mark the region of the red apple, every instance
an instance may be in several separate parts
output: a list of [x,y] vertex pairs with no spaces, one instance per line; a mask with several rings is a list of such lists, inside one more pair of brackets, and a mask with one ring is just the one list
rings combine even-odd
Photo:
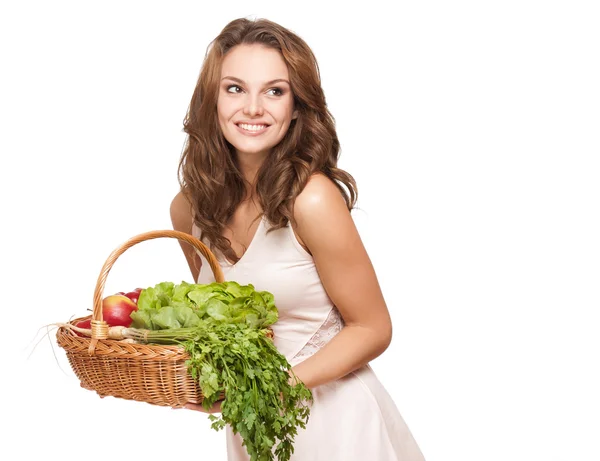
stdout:
[[125,293],[124,296],[125,296],[131,300],[137,305],[140,294],[141,293],[137,291],[133,291],[131,292]]
[[[84,329],[91,329],[91,317],[90,319],[82,320],[76,323],[75,326]],[[75,334],[81,337],[89,337],[79,332],[75,332]]]
[[112,295],[103,299],[103,320],[107,322],[109,326],[121,326],[128,327],[131,325],[132,321],[130,314],[138,309],[136,303],[126,296],[120,295]]

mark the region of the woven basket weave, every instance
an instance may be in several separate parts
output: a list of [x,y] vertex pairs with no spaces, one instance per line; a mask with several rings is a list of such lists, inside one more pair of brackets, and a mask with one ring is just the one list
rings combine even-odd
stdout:
[[[217,282],[222,282],[224,278],[222,270],[216,258],[206,245],[191,235],[178,231],[164,230],[144,233],[130,239],[112,252],[102,268],[95,288],[91,338],[77,336],[66,328],[59,328],[57,334],[57,342],[65,351],[70,364],[84,388],[96,391],[101,397],[110,396],[165,406],[180,407],[188,403],[201,403],[203,397],[199,385],[189,374],[185,363],[189,356],[181,346],[141,344],[106,339],[107,324],[103,321],[102,310],[103,292],[107,276],[116,260],[128,249],[140,242],[157,238],[175,238],[188,243],[201,252],[208,262]],[[90,316],[73,320],[72,324]]]

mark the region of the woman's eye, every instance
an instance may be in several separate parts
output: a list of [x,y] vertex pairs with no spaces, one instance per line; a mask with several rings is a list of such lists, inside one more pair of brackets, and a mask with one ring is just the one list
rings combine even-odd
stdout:
[[277,96],[281,96],[283,93],[281,89],[279,88],[273,88],[267,91],[270,92],[276,92],[272,95]]
[[[228,85],[226,91],[233,94],[238,94],[244,91],[243,90],[243,89],[237,85]],[[284,93],[283,92],[280,88],[272,88],[267,91],[267,93],[272,95],[275,96],[280,96]]]

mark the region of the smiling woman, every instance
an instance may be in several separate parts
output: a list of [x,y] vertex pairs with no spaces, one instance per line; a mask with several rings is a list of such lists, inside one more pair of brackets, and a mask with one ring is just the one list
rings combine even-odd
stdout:
[[[224,136],[236,148],[236,158],[241,159],[251,157],[257,167],[263,162],[272,148],[276,146],[284,137],[292,120],[297,118],[298,112],[294,108],[294,101],[290,86],[287,66],[281,55],[277,50],[258,44],[238,45],[226,55],[222,64],[222,84],[220,88],[217,107],[220,126]],[[267,81],[270,75],[278,75],[278,78]],[[236,75],[245,75],[246,80],[236,77]]]
[[[326,105],[316,60],[307,44],[293,32],[267,20],[239,19],[228,24],[210,46],[184,124],[189,139],[180,162],[181,192],[172,200],[171,213],[174,228],[197,236],[207,243],[218,258],[226,279],[272,292],[280,316],[273,326],[274,344],[289,362],[296,377],[312,390],[313,397],[308,424],[295,436],[293,461],[367,460],[390,461],[422,461],[421,451],[391,398],[368,363],[385,351],[391,341],[392,327],[389,313],[370,260],[350,214],[357,198],[356,185],[351,175],[337,167],[340,146],[331,114]],[[215,280],[204,256],[181,244],[193,276],[202,285]],[[250,458],[236,428],[227,426],[227,448],[229,461],[245,461]],[[204,410],[201,405],[188,405],[191,409]]]

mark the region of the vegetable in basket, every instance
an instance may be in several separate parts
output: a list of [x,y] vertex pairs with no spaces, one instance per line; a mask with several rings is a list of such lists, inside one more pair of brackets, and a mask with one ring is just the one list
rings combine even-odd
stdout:
[[215,282],[210,284],[191,284],[184,282],[178,285],[171,282],[163,282],[143,290],[140,295],[138,302],[138,310],[131,313],[132,327],[154,330],[193,327],[199,325],[200,321],[208,319],[221,322],[236,323],[243,323],[253,328],[265,327],[276,322],[278,318],[278,312],[275,306],[273,295],[266,291],[256,291],[252,284],[241,285],[233,281],[227,281],[219,283]]
[[[230,323],[208,317],[193,327],[156,330],[116,327],[109,328],[109,339],[130,339],[151,344],[175,344],[183,346],[191,358],[187,361],[188,371],[199,382],[204,398],[201,404],[208,410],[224,394],[221,417],[209,415],[214,430],[222,430],[228,423],[235,433],[239,433],[252,461],[271,460],[288,461],[293,451],[293,442],[299,427],[305,428],[310,412],[309,404],[312,400],[312,393],[302,382],[290,383],[291,366],[269,338],[267,328],[256,328],[244,322]],[[91,331],[67,325],[72,330],[90,335]]]
[[[111,326],[108,333],[110,339],[126,339],[150,344],[181,345],[190,356],[186,364],[191,375],[198,382],[204,397],[201,405],[208,409],[224,395],[221,407],[221,416],[209,415],[214,430],[222,430],[228,423],[235,433],[239,433],[252,460],[273,460],[275,455],[279,461],[288,461],[293,451],[293,441],[299,427],[305,428],[309,413],[308,403],[312,401],[312,392],[301,382],[290,383],[291,366],[269,338],[269,326],[277,321],[278,313],[272,293],[256,290],[252,284],[242,285],[232,281],[202,285],[198,284],[163,282],[141,291],[136,308],[131,310],[127,325],[116,327],[110,322],[106,312],[107,300],[129,300],[122,295],[113,295],[103,299],[103,318]],[[69,328],[79,335],[91,336],[91,330],[76,328]]]

